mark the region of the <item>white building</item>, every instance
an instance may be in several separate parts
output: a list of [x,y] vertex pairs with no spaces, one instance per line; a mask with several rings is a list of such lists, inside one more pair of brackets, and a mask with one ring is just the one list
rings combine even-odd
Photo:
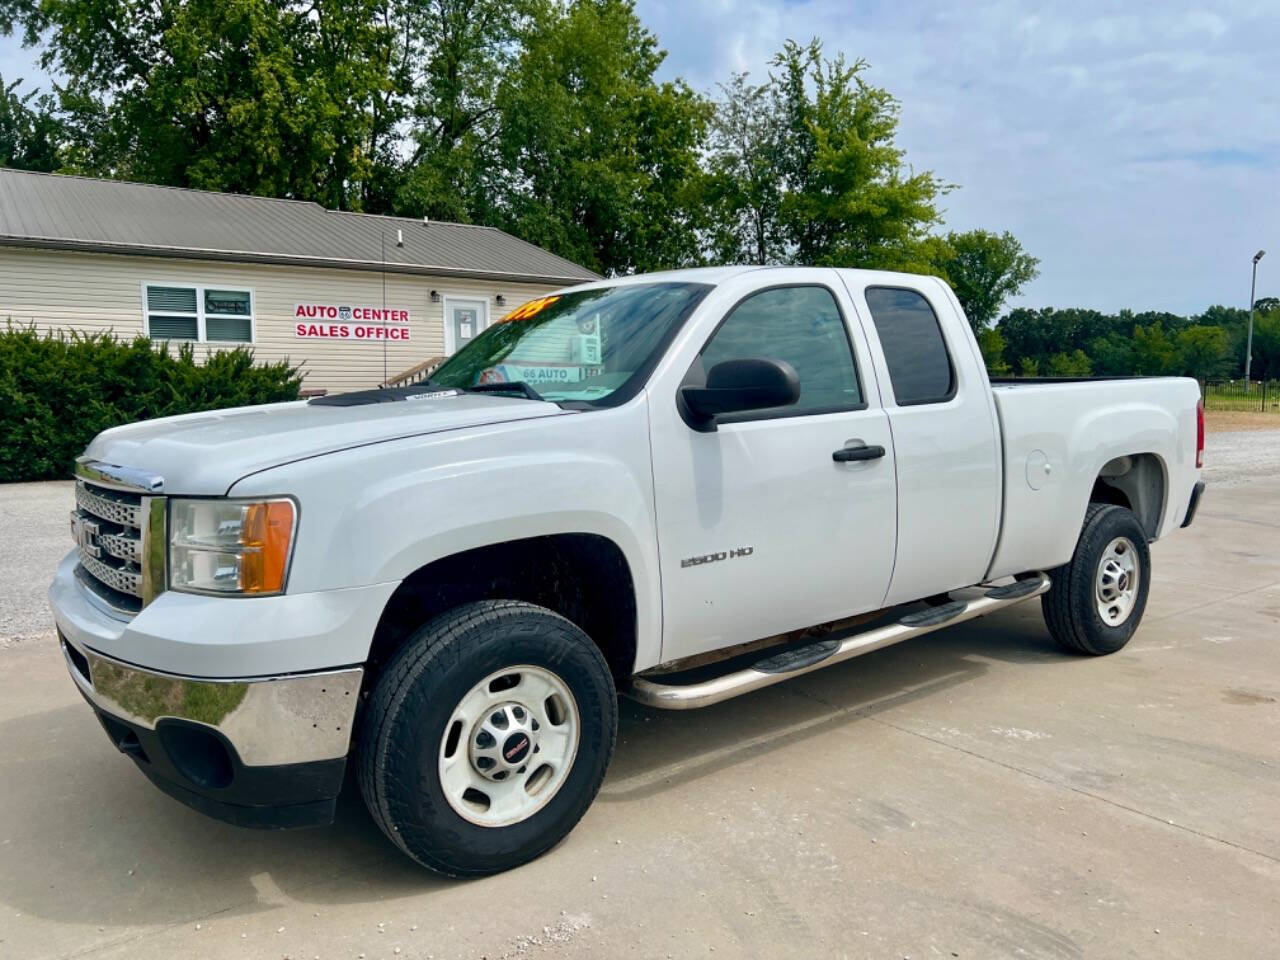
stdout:
[[303,366],[306,391],[336,391],[376,386],[431,358],[449,355],[500,316],[548,290],[597,278],[593,272],[494,228],[331,211],[310,203],[0,169],[0,323],[33,324],[40,330],[112,331],[116,336],[193,341],[209,348],[246,343],[261,361],[284,359]]

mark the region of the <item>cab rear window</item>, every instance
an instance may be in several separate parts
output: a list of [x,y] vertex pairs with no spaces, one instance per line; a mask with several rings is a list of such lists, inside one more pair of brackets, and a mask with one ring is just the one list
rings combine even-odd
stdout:
[[945,402],[955,394],[954,372],[937,317],[927,299],[917,291],[903,288],[871,287],[866,289],[865,296],[885,357],[896,402],[900,406]]

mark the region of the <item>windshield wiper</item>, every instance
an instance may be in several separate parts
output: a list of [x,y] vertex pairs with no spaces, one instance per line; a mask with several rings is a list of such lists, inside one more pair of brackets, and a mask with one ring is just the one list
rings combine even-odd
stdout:
[[471,387],[463,388],[466,392],[491,393],[514,393],[531,400],[540,401],[545,400],[530,384],[524,381],[513,381],[509,382],[477,384]]

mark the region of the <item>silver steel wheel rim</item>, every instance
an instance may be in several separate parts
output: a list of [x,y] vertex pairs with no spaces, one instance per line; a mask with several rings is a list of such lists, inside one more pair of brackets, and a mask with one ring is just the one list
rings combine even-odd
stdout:
[[1104,623],[1110,626],[1118,626],[1126,622],[1135,607],[1140,583],[1141,572],[1139,560],[1135,546],[1131,540],[1125,537],[1117,537],[1109,543],[1103,553],[1098,566],[1095,585],[1095,593],[1098,612]]
[[564,783],[576,757],[580,735],[580,719],[577,704],[565,681],[551,671],[531,665],[517,665],[492,673],[473,687],[454,709],[443,733],[439,754],[439,776],[444,795],[454,811],[469,822],[486,827],[506,826],[525,821],[547,805]]

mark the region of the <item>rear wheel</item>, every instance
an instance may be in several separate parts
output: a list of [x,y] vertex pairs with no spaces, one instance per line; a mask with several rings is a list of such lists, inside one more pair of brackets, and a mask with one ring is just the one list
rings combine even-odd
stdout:
[[1065,565],[1049,572],[1054,585],[1042,598],[1042,608],[1050,633],[1059,644],[1074,652],[1100,656],[1123,648],[1138,627],[1145,609],[1150,583],[1150,558],[1146,535],[1136,516],[1125,507],[1094,503],[1089,506],[1073,558]]
[[373,692],[361,730],[358,761],[361,790],[374,819],[393,842],[422,865],[451,876],[483,875],[504,870],[537,857],[567,835],[594,799],[612,754],[617,722],[616,697],[608,667],[596,646],[578,627],[553,612],[524,602],[488,601],[460,606],[425,625],[392,660]]

